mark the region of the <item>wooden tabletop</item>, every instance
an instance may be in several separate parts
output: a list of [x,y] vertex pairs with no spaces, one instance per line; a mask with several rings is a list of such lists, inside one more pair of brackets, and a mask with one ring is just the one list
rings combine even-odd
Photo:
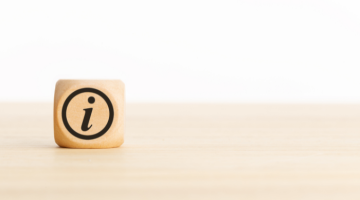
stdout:
[[0,199],[98,199],[216,199],[272,199],[276,200],[319,199],[360,199],[360,105],[267,105],[225,104],[221,105],[201,104],[127,104],[125,143],[122,147],[113,149],[69,149],[57,147],[53,139],[52,104],[38,103],[1,103],[0,108]]

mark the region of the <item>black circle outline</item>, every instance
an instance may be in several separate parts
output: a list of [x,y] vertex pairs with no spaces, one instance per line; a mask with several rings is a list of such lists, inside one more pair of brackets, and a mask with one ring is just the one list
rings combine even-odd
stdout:
[[[64,103],[62,110],[62,119],[65,126],[68,131],[74,136],[81,139],[89,140],[98,138],[105,134],[111,126],[113,121],[114,116],[114,112],[112,104],[110,100],[104,93],[99,90],[92,88],[83,88],[75,91],[68,96]],[[107,104],[109,109],[109,119],[105,127],[99,132],[95,134],[91,135],[83,135],[78,133],[71,128],[67,120],[66,116],[66,112],[68,105],[73,98],[79,94],[84,92],[88,92],[97,94],[103,98]]]

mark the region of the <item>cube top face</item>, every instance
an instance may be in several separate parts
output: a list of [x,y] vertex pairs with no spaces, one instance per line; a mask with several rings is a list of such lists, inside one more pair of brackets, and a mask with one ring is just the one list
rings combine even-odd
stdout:
[[59,80],[56,85],[54,103],[54,130],[55,140],[58,145],[62,147],[77,148],[107,148],[118,147],[123,143],[124,127],[124,84],[119,80]]

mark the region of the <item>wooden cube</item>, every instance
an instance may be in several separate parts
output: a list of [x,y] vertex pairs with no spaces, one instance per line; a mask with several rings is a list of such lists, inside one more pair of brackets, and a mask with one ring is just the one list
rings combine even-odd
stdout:
[[124,85],[122,81],[118,80],[59,80],[56,84],[54,100],[54,133],[55,141],[60,147],[77,148],[109,148],[118,147],[122,145],[124,141]]

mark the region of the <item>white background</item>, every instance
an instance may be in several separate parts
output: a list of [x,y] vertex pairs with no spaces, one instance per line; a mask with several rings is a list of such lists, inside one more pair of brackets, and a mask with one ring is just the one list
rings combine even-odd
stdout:
[[24,1],[2,0],[0,4],[0,101],[52,101],[55,83],[59,79],[121,79],[126,83],[127,102],[289,102],[322,102],[326,103],[339,102],[360,102],[360,1],[342,0],[238,0],[231,1],[188,0],[103,1],[76,0],[48,1],[29,0]]

